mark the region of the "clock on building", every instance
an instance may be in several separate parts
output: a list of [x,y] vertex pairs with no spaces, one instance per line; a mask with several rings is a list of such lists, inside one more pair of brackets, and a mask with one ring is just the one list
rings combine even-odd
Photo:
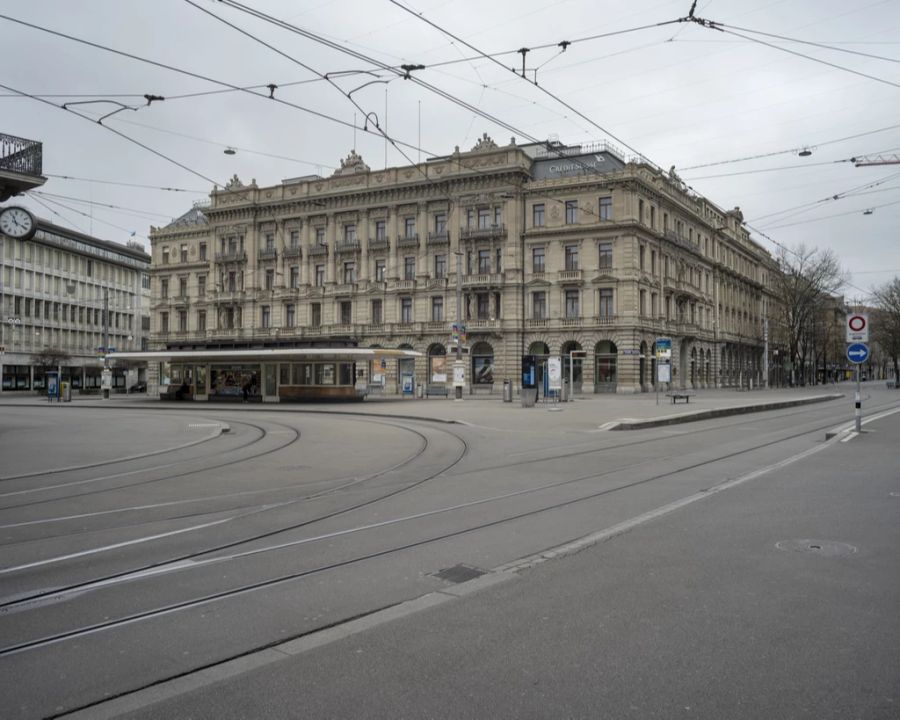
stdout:
[[10,206],[0,210],[0,231],[9,237],[17,239],[26,240],[30,239],[36,232],[36,221],[33,215],[27,209],[17,206]]

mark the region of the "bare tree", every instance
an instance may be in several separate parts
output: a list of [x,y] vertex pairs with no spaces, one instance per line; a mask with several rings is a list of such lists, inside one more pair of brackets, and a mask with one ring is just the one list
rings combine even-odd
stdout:
[[893,363],[895,384],[900,382],[900,368],[897,363],[900,358],[900,278],[896,277],[893,280],[877,288],[873,292],[876,310],[871,325],[873,338]]
[[71,358],[70,354],[60,348],[49,346],[44,347],[44,348],[32,355],[31,361],[32,365],[40,368],[44,371],[56,369],[66,362]]
[[793,365],[792,380],[806,382],[804,374],[808,359],[814,359],[815,347],[821,341],[816,336],[817,324],[822,302],[837,291],[844,283],[845,279],[836,256],[830,250],[820,251],[800,245],[793,249],[781,248],[778,255],[779,272],[775,278],[775,290],[789,359]]

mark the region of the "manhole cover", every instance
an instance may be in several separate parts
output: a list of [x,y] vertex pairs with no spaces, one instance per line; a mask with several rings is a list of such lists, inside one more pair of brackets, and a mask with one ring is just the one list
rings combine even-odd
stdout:
[[852,545],[835,541],[804,539],[797,539],[795,540],[786,540],[776,543],[776,547],[781,550],[793,552],[805,552],[827,557],[836,557],[852,555],[857,553],[858,549]]
[[487,572],[478,568],[461,564],[459,564],[452,567],[440,570],[434,576],[447,582],[456,583],[463,583],[486,574]]

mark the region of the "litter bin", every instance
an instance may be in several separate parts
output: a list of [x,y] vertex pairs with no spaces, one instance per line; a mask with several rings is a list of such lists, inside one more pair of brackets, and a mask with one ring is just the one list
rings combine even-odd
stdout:
[[508,379],[503,380],[503,402],[512,402],[512,382]]
[[64,402],[71,402],[71,382],[62,382],[61,387],[61,400]]
[[562,386],[560,392],[560,402],[568,402],[569,398],[569,382],[567,379],[563,381]]
[[416,389],[416,397],[420,399],[424,397],[424,386],[421,384],[417,384]]

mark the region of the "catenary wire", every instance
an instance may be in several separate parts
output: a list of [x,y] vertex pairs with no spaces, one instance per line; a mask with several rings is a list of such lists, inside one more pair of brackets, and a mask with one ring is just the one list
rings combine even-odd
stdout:
[[131,187],[171,192],[180,192],[206,195],[209,192],[205,190],[196,190],[183,188],[171,187],[157,186],[119,181],[113,181],[50,173],[43,173],[48,177],[65,180],[127,187]]
[[214,185],[219,184],[210,178],[169,156],[111,127],[73,110],[64,105],[60,105],[30,94],[7,85],[0,84],[1,88],[17,93],[23,96],[71,114],[94,125],[98,125],[107,131],[112,133],[139,147],[196,176],[201,178]]

